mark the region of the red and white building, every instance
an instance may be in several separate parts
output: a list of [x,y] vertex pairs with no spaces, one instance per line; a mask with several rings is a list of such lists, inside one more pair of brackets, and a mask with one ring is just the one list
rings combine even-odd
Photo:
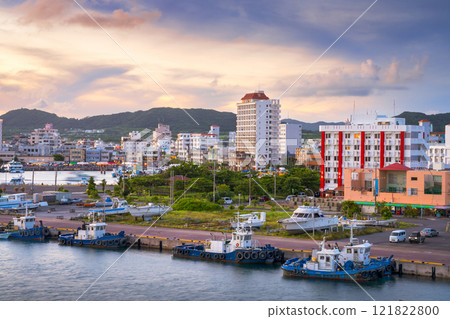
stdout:
[[381,115],[372,114],[353,118],[349,123],[342,125],[334,125],[320,126],[321,138],[321,191],[333,190],[344,185],[344,169],[349,168],[382,168],[394,163],[398,163],[416,169],[427,169],[429,158],[427,154],[432,127],[430,122],[425,120],[419,122],[419,125],[406,125],[404,118],[391,118]]

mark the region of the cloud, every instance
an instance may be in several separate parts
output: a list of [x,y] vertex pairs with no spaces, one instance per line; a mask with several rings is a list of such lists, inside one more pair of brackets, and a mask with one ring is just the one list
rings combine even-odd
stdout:
[[16,7],[16,11],[22,13],[21,17],[19,18],[19,22],[23,24],[28,24],[35,23],[41,26],[47,27],[51,27],[51,22],[56,18],[60,18],[66,14],[67,12],[73,5],[72,1],[39,0],[28,0]]
[[381,69],[382,68],[377,65],[375,65],[371,59],[367,59],[367,60],[362,62],[361,65],[361,76],[364,78],[368,77],[366,78],[378,79],[378,73]]
[[[80,9],[71,1],[63,0],[28,0],[14,8],[20,14],[19,23],[24,24],[36,24],[41,27],[49,28],[56,24],[74,24],[86,27],[98,27],[85,12],[80,13]],[[91,12],[90,14],[104,27],[113,28],[133,28],[149,22],[154,22],[162,15],[159,10],[150,11],[140,10],[134,7],[128,12],[118,8],[110,13]]]
[[[154,22],[161,16],[161,12],[157,10],[150,12],[146,11],[138,13],[134,15],[124,11],[121,9],[117,9],[119,10],[114,10],[112,14],[103,14],[97,13],[93,14],[94,19],[101,25],[104,27],[123,28],[133,28],[148,22]],[[99,28],[85,13],[80,13],[65,21],[70,24],[78,24],[87,27],[92,27]]]
[[[409,63],[404,61],[400,63],[395,57],[392,61],[385,74],[386,83],[391,84],[404,84],[410,82],[415,82],[419,81],[423,78],[425,71],[425,67],[428,62],[428,55],[421,58],[416,57],[412,56]],[[413,64],[411,67],[411,62]]]

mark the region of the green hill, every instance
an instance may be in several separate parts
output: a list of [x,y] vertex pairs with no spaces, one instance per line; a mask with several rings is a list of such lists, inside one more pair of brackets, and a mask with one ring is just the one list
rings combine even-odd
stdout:
[[120,137],[133,130],[141,130],[146,128],[152,130],[156,128],[158,123],[169,124],[174,135],[181,132],[194,133],[192,132],[205,133],[209,130],[210,125],[219,125],[222,133],[236,130],[236,114],[229,112],[220,112],[209,109],[188,109],[187,111],[198,123],[197,125],[182,109],[172,108],[154,108],[144,111],[126,112],[108,115],[100,115],[79,119],[60,117],[55,114],[39,110],[22,108],[10,111],[1,116],[3,120],[3,131],[6,138],[22,132],[27,133],[36,128],[42,127],[47,123],[53,123],[54,128],[60,129],[63,136],[70,130],[105,129],[104,140],[120,140]]
[[404,112],[394,117],[405,118],[406,124],[409,125],[418,125],[419,120],[426,120],[430,121],[433,125],[433,132],[445,132],[445,125],[450,124],[450,113],[444,113],[428,115],[424,113],[418,112]]

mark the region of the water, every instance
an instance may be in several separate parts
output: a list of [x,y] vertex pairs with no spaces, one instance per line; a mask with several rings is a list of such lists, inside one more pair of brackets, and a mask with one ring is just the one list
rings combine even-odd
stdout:
[[[354,282],[341,282],[287,278],[282,277],[280,266],[257,266],[228,264],[173,258],[170,253],[130,249],[80,300],[252,300],[371,300]],[[65,246],[59,246],[55,242],[35,243],[12,241],[0,241],[0,300],[76,300],[123,252]],[[395,276],[389,279],[362,284],[365,290],[377,300],[450,300],[450,281],[436,280],[429,278],[402,276]]]
[[[72,184],[76,185],[81,183],[81,178],[85,177],[87,182],[92,175],[95,181],[98,185],[104,178],[107,182],[107,184],[115,184],[117,181],[117,179],[112,177],[112,172],[107,170],[106,174],[102,174],[98,171],[57,171],[57,185],[63,185]],[[42,184],[47,185],[55,185],[55,171],[34,171],[34,185],[40,185]],[[22,175],[25,179],[25,184],[31,184],[33,171],[25,171],[23,174],[13,173],[0,172],[0,184],[6,183],[10,182],[11,178],[16,177]]]

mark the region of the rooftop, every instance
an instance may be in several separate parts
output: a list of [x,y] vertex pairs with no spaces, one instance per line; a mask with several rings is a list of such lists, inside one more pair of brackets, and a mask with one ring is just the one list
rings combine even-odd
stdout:
[[265,95],[264,91],[258,91],[256,92],[252,93],[248,93],[240,100],[268,100],[269,98]]

